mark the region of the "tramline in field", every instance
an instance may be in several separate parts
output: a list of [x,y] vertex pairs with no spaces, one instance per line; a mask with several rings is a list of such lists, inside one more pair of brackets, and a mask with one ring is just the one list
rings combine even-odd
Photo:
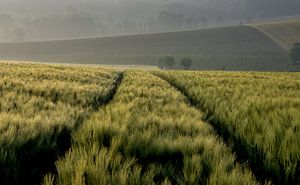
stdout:
[[223,137],[233,141],[234,150],[243,158],[247,160],[262,178],[271,178],[277,184],[299,184],[300,167],[300,73],[269,73],[247,72],[180,72],[171,71],[156,73],[167,80],[189,97],[193,104],[205,111],[207,119],[210,121]]
[[78,131],[72,135],[73,145],[65,157],[56,163],[58,172],[57,176],[46,175],[44,185],[55,184],[96,184],[165,184],[258,184],[249,170],[236,164],[234,156],[221,140],[217,138],[211,126],[201,120],[202,113],[189,105],[188,100],[165,81],[147,72],[128,71],[112,102],[88,119]]
[[70,133],[81,124],[84,119],[92,112],[94,108],[104,102],[109,98],[118,76],[116,72],[106,69],[51,66],[32,64],[14,64],[2,63],[0,66],[0,130],[0,184],[32,184],[39,183],[43,174],[52,168],[57,157],[64,154],[64,150],[68,148],[70,144]]
[[155,70],[151,72],[147,71],[125,69],[121,72],[115,69],[93,67],[52,65],[2,63],[0,70],[0,176],[1,184],[37,184],[42,183],[46,185],[64,184],[215,184],[297,184],[299,180],[299,121],[300,101],[299,96],[300,82],[299,73],[219,72],[165,71]]

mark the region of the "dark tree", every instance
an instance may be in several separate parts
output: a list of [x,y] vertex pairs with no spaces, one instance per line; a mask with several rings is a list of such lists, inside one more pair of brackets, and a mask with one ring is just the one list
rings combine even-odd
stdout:
[[168,67],[168,68],[172,68],[175,64],[175,58],[173,57],[168,56],[161,58],[160,63],[161,63]]
[[290,53],[290,57],[294,64],[298,64],[296,63],[300,62],[300,42],[296,43],[295,42],[290,50],[289,55]]
[[183,67],[185,70],[190,69],[191,65],[192,65],[193,61],[190,57],[183,57],[180,61],[180,63]]

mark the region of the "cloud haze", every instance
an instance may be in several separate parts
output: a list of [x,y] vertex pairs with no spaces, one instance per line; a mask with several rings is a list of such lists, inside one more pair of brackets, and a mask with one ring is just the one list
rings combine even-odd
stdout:
[[111,35],[130,34],[156,32],[189,29],[194,29],[217,26],[237,24],[242,20],[246,22],[250,22],[262,19],[285,16],[300,15],[300,0],[150,0],[49,0],[0,0],[0,42],[41,40],[64,39],[72,38],[93,37]]

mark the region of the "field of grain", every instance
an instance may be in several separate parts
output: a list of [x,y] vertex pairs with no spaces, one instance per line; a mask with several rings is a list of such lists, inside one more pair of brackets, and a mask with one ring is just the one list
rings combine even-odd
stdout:
[[115,83],[118,77],[117,73],[108,69],[37,65],[39,64],[19,64],[1,63],[0,66],[0,135],[0,184],[36,184],[49,169],[54,168],[54,162],[58,156],[64,154],[64,150],[68,148],[70,144],[70,135],[73,130],[81,124],[83,120],[111,96],[112,92],[115,87]]
[[217,136],[209,124],[201,120],[202,113],[189,105],[188,100],[173,87],[165,81],[147,72],[128,71],[124,74],[124,79],[111,103],[98,112],[93,114],[73,136],[73,144],[67,155],[56,163],[58,173],[56,177],[49,175],[45,176],[44,185],[57,184],[61,185],[74,184],[87,184],[91,185],[104,184],[118,184],[122,185],[133,184],[161,184],[165,185],[174,184],[258,184],[250,171],[236,164],[235,157],[230,150]]
[[0,43],[0,59],[31,60],[58,63],[97,64],[120,65],[149,65],[162,66],[159,62],[161,57],[168,56],[176,57],[177,64],[173,67],[177,69],[181,68],[178,61],[184,56],[191,56],[194,61],[191,69],[214,70],[224,69],[228,70],[291,71],[300,70],[300,66],[294,66],[289,59],[286,51],[279,46],[275,41],[267,36],[257,29],[249,26],[233,26],[227,27],[175,32],[138,35],[85,39],[54,41],[17,43]]
[[15,184],[73,185],[98,184],[154,184],[173,185],[214,184],[234,185],[255,184],[298,184],[300,175],[300,73],[220,72],[173,71],[147,70],[120,68],[102,68],[95,66],[53,65],[22,63],[7,63],[0,63],[0,184],[6,185]]
[[275,184],[300,184],[300,89],[300,73],[268,73],[246,72],[242,73],[226,72],[173,72],[161,72],[157,74],[165,79],[186,94],[195,106],[204,111],[206,120],[210,122],[222,137],[226,139],[233,148],[241,159],[248,161],[250,165],[259,176],[272,179]]
[[296,42],[300,42],[300,19],[296,19],[294,20],[284,21],[280,21],[272,23],[268,23],[253,25],[256,28],[268,36],[276,42],[283,48],[287,50],[292,47],[292,45]]

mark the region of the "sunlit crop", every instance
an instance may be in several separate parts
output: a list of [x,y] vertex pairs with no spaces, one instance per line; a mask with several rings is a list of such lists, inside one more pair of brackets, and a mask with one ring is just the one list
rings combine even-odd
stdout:
[[279,73],[233,72],[162,72],[158,74],[175,86],[188,96],[191,101],[200,109],[206,112],[206,118],[210,121],[223,137],[232,140],[232,144],[234,148],[242,158],[248,160],[251,165],[258,173],[263,178],[272,178],[275,183],[280,184],[295,184],[299,183],[300,168],[300,84],[300,73]]
[[73,144],[67,155],[56,163],[58,174],[45,176],[44,184],[59,184],[64,185],[73,184],[168,184],[257,184],[250,171],[236,164],[235,157],[221,140],[216,135],[211,126],[207,123],[202,121],[202,113],[189,105],[188,99],[165,81],[145,72],[133,72],[125,72],[125,77],[112,102],[98,112],[93,114],[73,136]]
[[118,74],[110,70],[106,70],[98,68],[70,67],[27,64],[16,64],[2,63],[0,66],[0,168],[0,180],[1,184],[20,184],[38,181],[41,175],[51,168],[58,155],[62,155],[64,151],[70,144],[70,133],[81,124],[84,119],[95,109],[110,96],[112,90],[115,86],[115,82]]

